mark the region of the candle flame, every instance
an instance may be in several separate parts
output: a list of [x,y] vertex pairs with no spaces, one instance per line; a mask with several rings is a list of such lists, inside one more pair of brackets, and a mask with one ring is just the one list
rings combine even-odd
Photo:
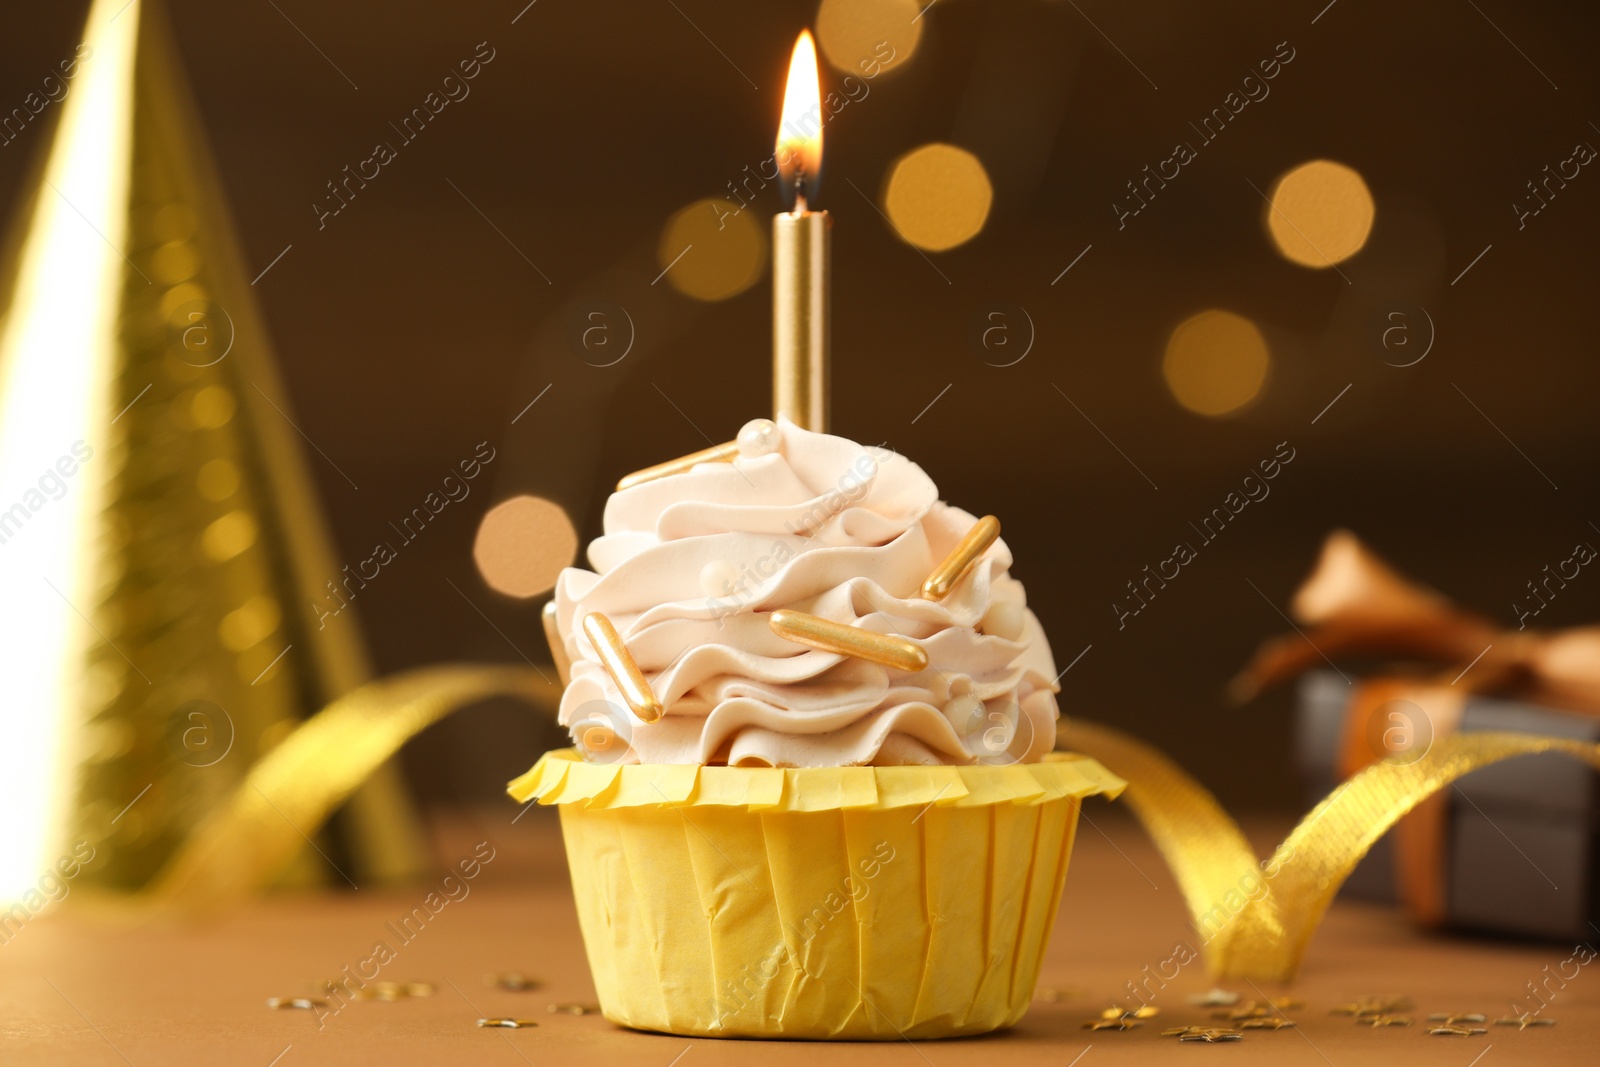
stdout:
[[796,188],[802,206],[807,185],[814,184],[820,169],[822,145],[822,105],[815,43],[809,30],[802,30],[794,46],[785,91],[781,120],[776,142],[775,157],[785,185]]

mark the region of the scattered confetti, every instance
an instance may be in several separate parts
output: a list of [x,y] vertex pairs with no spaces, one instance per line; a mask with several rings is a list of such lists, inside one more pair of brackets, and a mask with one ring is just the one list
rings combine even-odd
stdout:
[[274,1010],[314,1010],[318,1008],[326,1007],[326,1002],[308,997],[269,997],[266,1002],[267,1008]]
[[1163,1031],[1161,1036],[1173,1036],[1184,1042],[1201,1042],[1210,1043],[1242,1040],[1243,1035],[1240,1031],[1231,1029],[1196,1026],[1186,1026]]
[[1413,1010],[1414,1005],[1409,997],[1394,995],[1377,995],[1360,997],[1349,1003],[1336,1006],[1329,1014],[1357,1016],[1356,1017],[1377,1015],[1396,1014]]
[[477,1020],[477,1026],[481,1028],[524,1028],[535,1027],[539,1024],[533,1020],[505,1017],[498,1017],[494,1018],[481,1018]]

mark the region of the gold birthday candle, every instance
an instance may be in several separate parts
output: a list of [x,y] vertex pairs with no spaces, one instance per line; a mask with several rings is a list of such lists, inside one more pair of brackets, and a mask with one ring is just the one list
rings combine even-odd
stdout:
[[772,612],[769,621],[771,630],[780,637],[818,650],[851,656],[903,671],[921,671],[928,667],[928,658],[923,648],[906,638],[877,633],[791,609],[780,609]]
[[664,709],[609,619],[601,613],[596,612],[587,614],[583,621],[583,630],[595,647],[603,664],[634,714],[643,722],[652,723],[663,717]]
[[699,464],[711,462],[731,462],[739,456],[737,441],[730,441],[669,461],[634,472],[621,479],[617,484],[617,492],[657,479],[686,472]]
[[979,519],[963,539],[934,570],[921,586],[921,598],[935,601],[942,600],[964,576],[973,564],[998,538],[1000,531],[1000,521],[992,515]]

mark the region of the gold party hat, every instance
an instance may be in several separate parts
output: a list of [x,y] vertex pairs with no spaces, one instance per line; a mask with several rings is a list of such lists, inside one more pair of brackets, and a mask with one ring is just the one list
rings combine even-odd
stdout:
[[[165,26],[149,1],[94,0],[84,39],[64,77],[47,158],[23,214],[0,335],[0,649],[10,681],[0,720],[0,900],[19,899],[64,857],[94,855],[77,879],[121,890],[145,886],[208,813],[233,794],[250,766],[317,709],[370,676],[353,614],[317,610],[345,580],[318,509],[292,417]],[[420,871],[425,853],[397,774],[370,778],[335,822],[286,872],[290,881],[399,878]]]

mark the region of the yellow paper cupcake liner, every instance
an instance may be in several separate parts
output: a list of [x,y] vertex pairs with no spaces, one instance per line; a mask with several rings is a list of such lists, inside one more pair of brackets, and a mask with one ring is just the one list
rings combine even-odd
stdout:
[[579,917],[602,1010],[613,1022],[641,1029],[700,1036],[859,1039],[933,1038],[985,1032],[1014,1024],[1028,1009],[1066,874],[1081,797],[1118,794],[1126,784],[1091,759],[1061,754],[1041,763],[1003,767],[761,768],[589,764],[567,750],[549,753],[508,789],[517,800],[559,805]]

